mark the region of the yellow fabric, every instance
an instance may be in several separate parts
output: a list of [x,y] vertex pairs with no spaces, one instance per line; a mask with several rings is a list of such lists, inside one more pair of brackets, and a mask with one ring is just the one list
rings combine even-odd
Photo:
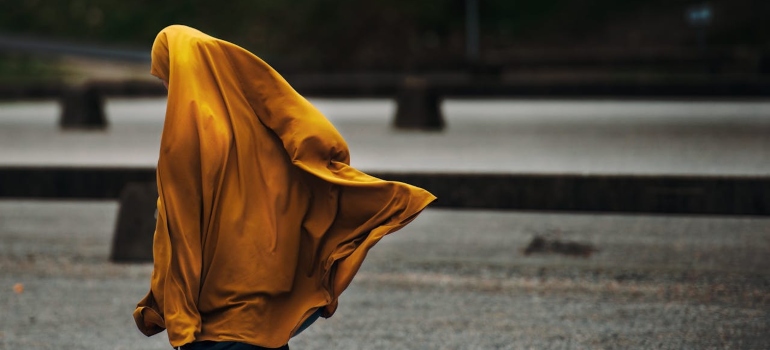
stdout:
[[152,74],[169,82],[167,108],[157,169],[158,216],[154,240],[154,264],[150,292],[138,305],[134,315],[138,328],[148,336],[166,329],[172,347],[203,340],[244,342],[265,347],[284,346],[303,320],[321,307],[326,318],[336,311],[338,298],[354,277],[369,249],[387,234],[402,228],[436,198],[425,190],[402,183],[379,180],[350,167],[348,146],[333,125],[265,62],[240,47],[188,27],[176,25],[161,30],[152,47]]

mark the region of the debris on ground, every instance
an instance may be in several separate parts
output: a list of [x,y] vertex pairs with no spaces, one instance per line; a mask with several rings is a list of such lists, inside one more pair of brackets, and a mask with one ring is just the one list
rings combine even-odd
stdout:
[[548,238],[536,235],[525,249],[523,254],[528,255],[535,253],[542,253],[546,254],[553,253],[586,258],[591,256],[593,253],[599,250],[590,244],[568,241],[562,241],[557,239]]

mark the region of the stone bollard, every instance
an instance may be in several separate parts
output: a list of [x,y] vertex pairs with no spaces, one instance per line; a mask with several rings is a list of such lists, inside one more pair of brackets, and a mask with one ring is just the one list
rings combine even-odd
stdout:
[[434,88],[430,86],[425,78],[410,77],[406,77],[400,89],[397,99],[397,108],[394,126],[399,129],[436,130],[440,130],[444,128],[444,121],[440,109],[439,102],[439,98]]
[[152,253],[153,239],[156,221],[155,217],[158,195],[155,181],[144,183],[128,183],[121,192],[120,205],[114,236],[110,260],[114,262],[151,262],[153,258]]
[[107,123],[104,111],[102,96],[95,85],[91,84],[83,84],[85,85],[73,86],[66,88],[62,97],[62,113],[60,117],[60,127],[67,129],[87,128],[94,129],[102,129],[107,127]]

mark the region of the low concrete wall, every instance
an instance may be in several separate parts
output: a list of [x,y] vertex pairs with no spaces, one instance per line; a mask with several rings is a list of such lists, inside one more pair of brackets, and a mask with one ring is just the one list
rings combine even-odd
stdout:
[[[741,215],[770,215],[770,177],[718,176],[669,176],[542,174],[381,173],[372,173],[375,177],[408,183],[425,188],[437,196],[435,207],[516,210],[698,214]],[[151,168],[62,168],[40,167],[2,167],[0,171],[0,198],[85,199],[118,199],[128,183],[151,183],[155,181],[155,170]]]

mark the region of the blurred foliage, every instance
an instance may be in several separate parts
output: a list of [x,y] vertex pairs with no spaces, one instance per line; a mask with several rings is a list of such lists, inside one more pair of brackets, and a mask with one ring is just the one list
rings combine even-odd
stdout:
[[[463,62],[465,39],[465,0],[380,0],[364,1],[342,0],[258,0],[221,1],[183,0],[150,1],[146,0],[0,0],[0,32],[58,38],[74,41],[148,49],[158,31],[167,25],[177,23],[190,25],[210,34],[246,47],[275,65],[313,70],[354,69],[402,69],[449,66]],[[479,0],[482,56],[524,48],[541,47],[695,47],[695,30],[687,25],[683,15],[686,7],[703,2],[668,0]],[[762,17],[770,13],[770,2],[759,0],[713,0],[714,22],[709,29],[709,44],[715,47],[736,47],[765,51],[770,47],[770,22]]]

